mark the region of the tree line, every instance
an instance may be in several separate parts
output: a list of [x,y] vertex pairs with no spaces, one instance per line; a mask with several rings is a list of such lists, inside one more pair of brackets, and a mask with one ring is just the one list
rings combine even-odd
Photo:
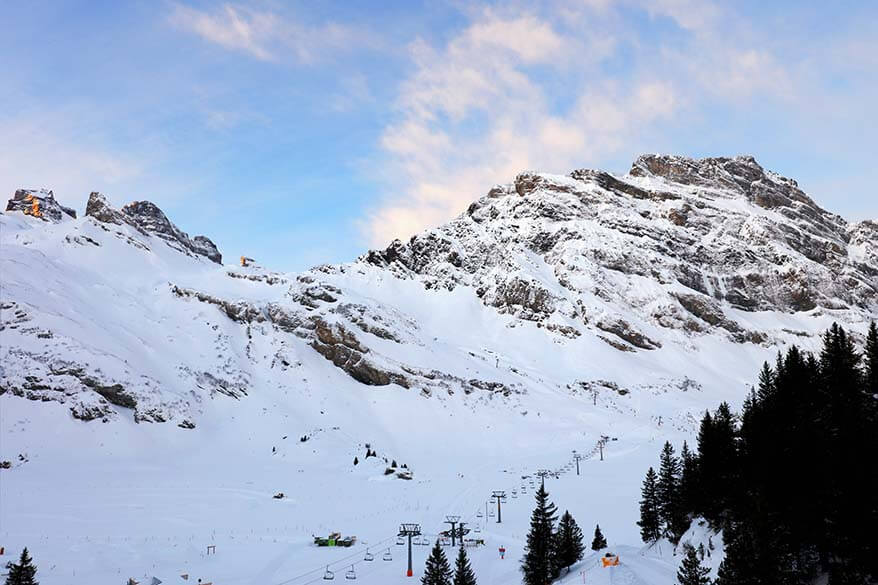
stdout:
[[706,412],[701,421],[694,453],[684,441],[678,458],[671,443],[665,443],[659,458],[659,472],[650,467],[643,482],[639,524],[644,542],[654,542],[664,537],[677,544],[693,518],[702,517],[723,534],[726,555],[718,573],[717,585],[799,584],[827,576],[829,585],[860,585],[878,581],[878,337],[878,328],[872,323],[862,352],[843,328],[835,324],[824,334],[818,356],[793,347],[778,356],[773,367],[766,362],[759,373],[758,387],[752,388],[738,415],[724,402],[712,413]]

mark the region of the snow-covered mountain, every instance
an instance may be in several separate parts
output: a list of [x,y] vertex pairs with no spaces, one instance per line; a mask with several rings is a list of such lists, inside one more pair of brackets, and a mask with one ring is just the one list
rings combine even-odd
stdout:
[[[496,330],[524,330],[540,338],[539,345],[552,353],[593,356],[596,339],[606,344],[607,359],[548,384],[559,390],[600,379],[630,384],[654,384],[655,364],[695,352],[706,343],[732,347],[736,353],[756,353],[811,336],[832,319],[857,328],[874,313],[878,302],[878,223],[851,224],[819,207],[790,180],[765,171],[750,157],[695,160],[651,155],[639,157],[626,177],[580,169],[567,177],[523,172],[511,184],[497,186],[452,222],[341,266],[321,266],[297,275],[276,273],[258,266],[223,266],[216,246],[204,236],[188,237],[151,202],[135,202],[115,211],[99,193],[92,193],[82,219],[56,204],[51,193],[42,193],[42,215],[18,204],[32,192],[18,190],[3,218],[4,391],[37,400],[63,401],[77,419],[105,419],[131,410],[135,420],[195,425],[205,400],[217,395],[240,399],[250,393],[254,380],[269,375],[272,386],[282,385],[307,346],[364,385],[394,384],[428,395],[461,393],[514,400],[547,383],[540,374],[497,375],[499,359],[510,369],[520,365],[496,348],[453,349],[475,303],[491,310],[478,312]],[[437,309],[453,327],[439,336],[424,320]],[[615,369],[620,360],[629,369],[649,371],[643,378],[619,380]],[[697,372],[668,372],[659,377],[673,385]],[[700,386],[728,381],[705,375],[692,380]]]
[[[851,223],[821,208],[790,180],[765,170],[751,157],[700,159],[645,155],[623,176],[581,169],[564,176],[526,172],[493,189],[444,226],[369,252],[350,264],[319,266],[298,275],[273,271],[248,258],[225,266],[215,244],[205,236],[189,237],[150,202],[135,202],[116,210],[96,192],[79,218],[46,191],[18,190],[0,218],[0,369],[0,460],[18,461],[14,469],[0,471],[8,497],[0,499],[0,521],[23,534],[42,534],[46,523],[77,517],[37,501],[64,502],[67,491],[48,498],[46,482],[70,465],[68,446],[77,445],[76,464],[87,472],[112,468],[133,479],[173,474],[211,489],[247,469],[265,493],[285,484],[299,514],[325,503],[327,486],[342,480],[369,495],[386,517],[367,525],[392,531],[402,501],[430,522],[481,499],[508,472],[526,474],[536,466],[561,465],[573,447],[588,452],[602,433],[619,438],[615,472],[595,471],[614,487],[615,517],[600,520],[621,543],[636,544],[635,503],[640,477],[665,438],[691,440],[698,413],[724,399],[739,404],[760,364],[790,343],[814,349],[818,336],[833,320],[860,334],[878,312],[878,223]],[[330,516],[364,527],[354,503],[332,502]],[[216,525],[217,519],[178,510],[194,533]],[[377,445],[382,463],[350,466],[365,444]],[[259,502],[253,523],[271,524],[273,502]],[[386,459],[408,463],[387,475],[417,481],[382,482]],[[316,485],[292,487],[296,474],[320,470]],[[153,527],[153,519],[127,511],[129,525]],[[29,504],[49,507],[42,521],[20,510]],[[469,483],[447,496],[434,493],[466,476]],[[78,582],[66,576],[43,575],[44,584]],[[97,507],[110,493],[99,487],[89,496]],[[524,529],[504,536],[511,554]],[[312,554],[302,548],[296,562],[308,568]],[[312,521],[299,532],[320,531],[326,521]],[[274,467],[277,446],[289,467]],[[282,581],[280,564],[265,580]],[[79,519],[61,522],[76,535]],[[218,471],[229,457],[237,471]]]

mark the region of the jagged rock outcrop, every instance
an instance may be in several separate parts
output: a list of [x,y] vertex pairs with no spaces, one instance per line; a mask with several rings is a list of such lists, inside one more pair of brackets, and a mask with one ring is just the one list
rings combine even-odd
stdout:
[[103,223],[121,224],[126,222],[125,217],[119,211],[112,207],[104,195],[98,192],[91,192],[86,206],[85,215]]
[[148,201],[135,201],[125,206],[120,210],[114,209],[103,195],[96,192],[91,192],[86,208],[86,215],[100,222],[116,224],[126,223],[145,233],[161,238],[172,247],[184,253],[190,253],[203,256],[214,262],[221,264],[223,260],[221,254],[214,243],[207,237],[200,235],[191,238],[168,219],[166,215],[154,204]]
[[800,312],[822,308],[874,310],[878,303],[878,230],[873,222],[850,223],[820,207],[791,180],[764,169],[752,156],[697,159],[675,156],[645,155],[638,158],[626,176],[614,176],[599,170],[574,170],[568,177],[528,172],[518,175],[510,185],[497,185],[459,217],[445,225],[364,255],[359,261],[388,269],[400,277],[420,279],[426,288],[473,287],[484,303],[502,312],[577,331],[595,328],[622,340],[624,346],[647,350],[661,345],[653,340],[662,328],[677,329],[691,335],[718,331],[737,341],[764,343],[766,336],[739,325],[729,310]]
[[76,219],[76,213],[73,209],[63,206],[55,200],[53,192],[45,189],[17,189],[12,199],[8,200],[6,212],[15,211],[50,222],[57,223],[69,218]]

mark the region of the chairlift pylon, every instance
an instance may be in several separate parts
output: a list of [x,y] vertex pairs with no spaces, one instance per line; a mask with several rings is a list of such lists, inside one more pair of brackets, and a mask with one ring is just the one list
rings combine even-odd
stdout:
[[345,577],[348,580],[356,580],[357,576],[356,577],[356,572],[354,571],[354,567],[352,564],[350,570],[346,572]]
[[323,580],[334,580],[334,574],[331,570],[330,572],[328,565],[327,566],[325,572],[323,576]]
[[383,556],[383,560],[386,561],[392,561],[392,555],[390,550],[389,547]]

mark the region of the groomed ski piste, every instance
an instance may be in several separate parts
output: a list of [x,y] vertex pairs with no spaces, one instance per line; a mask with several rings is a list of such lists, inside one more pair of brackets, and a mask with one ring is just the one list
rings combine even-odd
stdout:
[[[594,448],[600,436],[570,428],[540,433],[542,452],[536,455],[523,449],[528,428],[456,429],[459,437],[429,438],[413,433],[400,453],[423,451],[411,482],[384,477],[385,462],[370,458],[357,466],[337,464],[332,453],[348,449],[344,421],[336,420],[304,443],[278,426],[272,442],[267,440],[272,423],[249,426],[245,412],[200,434],[164,433],[161,426],[139,428],[68,425],[63,409],[3,398],[5,450],[16,444],[16,431],[39,420],[45,445],[30,445],[30,453],[42,453],[3,477],[3,528],[0,539],[9,554],[27,545],[38,563],[41,584],[150,582],[154,576],[164,583],[190,583],[288,585],[321,583],[329,570],[336,581],[378,584],[419,582],[428,552],[441,531],[447,530],[446,515],[458,515],[470,531],[465,539],[485,542],[467,549],[480,584],[520,583],[519,567],[541,468],[560,474],[547,476],[544,483],[560,513],[568,509],[582,528],[587,546],[598,523],[610,543],[606,551],[590,552],[561,579],[560,583],[672,583],[679,559],[667,543],[645,549],[640,543],[636,523],[641,471],[654,463],[661,444],[652,427],[610,429],[602,461]],[[401,523],[419,523],[422,535],[413,539],[413,577],[407,577],[407,546],[397,537]],[[312,538],[337,531],[358,538],[353,547],[316,547]],[[473,456],[465,444],[490,441],[491,432],[508,437],[493,456]],[[620,566],[603,568],[599,560],[607,551],[619,555]],[[506,492],[499,524],[492,491]],[[413,421],[400,423],[409,428],[430,424],[428,414]],[[571,448],[584,456],[577,476]],[[707,545],[707,531],[687,538]],[[49,444],[64,444],[69,449],[50,452]],[[445,552],[452,561],[457,550],[448,545]],[[283,490],[283,500],[271,497]]]

